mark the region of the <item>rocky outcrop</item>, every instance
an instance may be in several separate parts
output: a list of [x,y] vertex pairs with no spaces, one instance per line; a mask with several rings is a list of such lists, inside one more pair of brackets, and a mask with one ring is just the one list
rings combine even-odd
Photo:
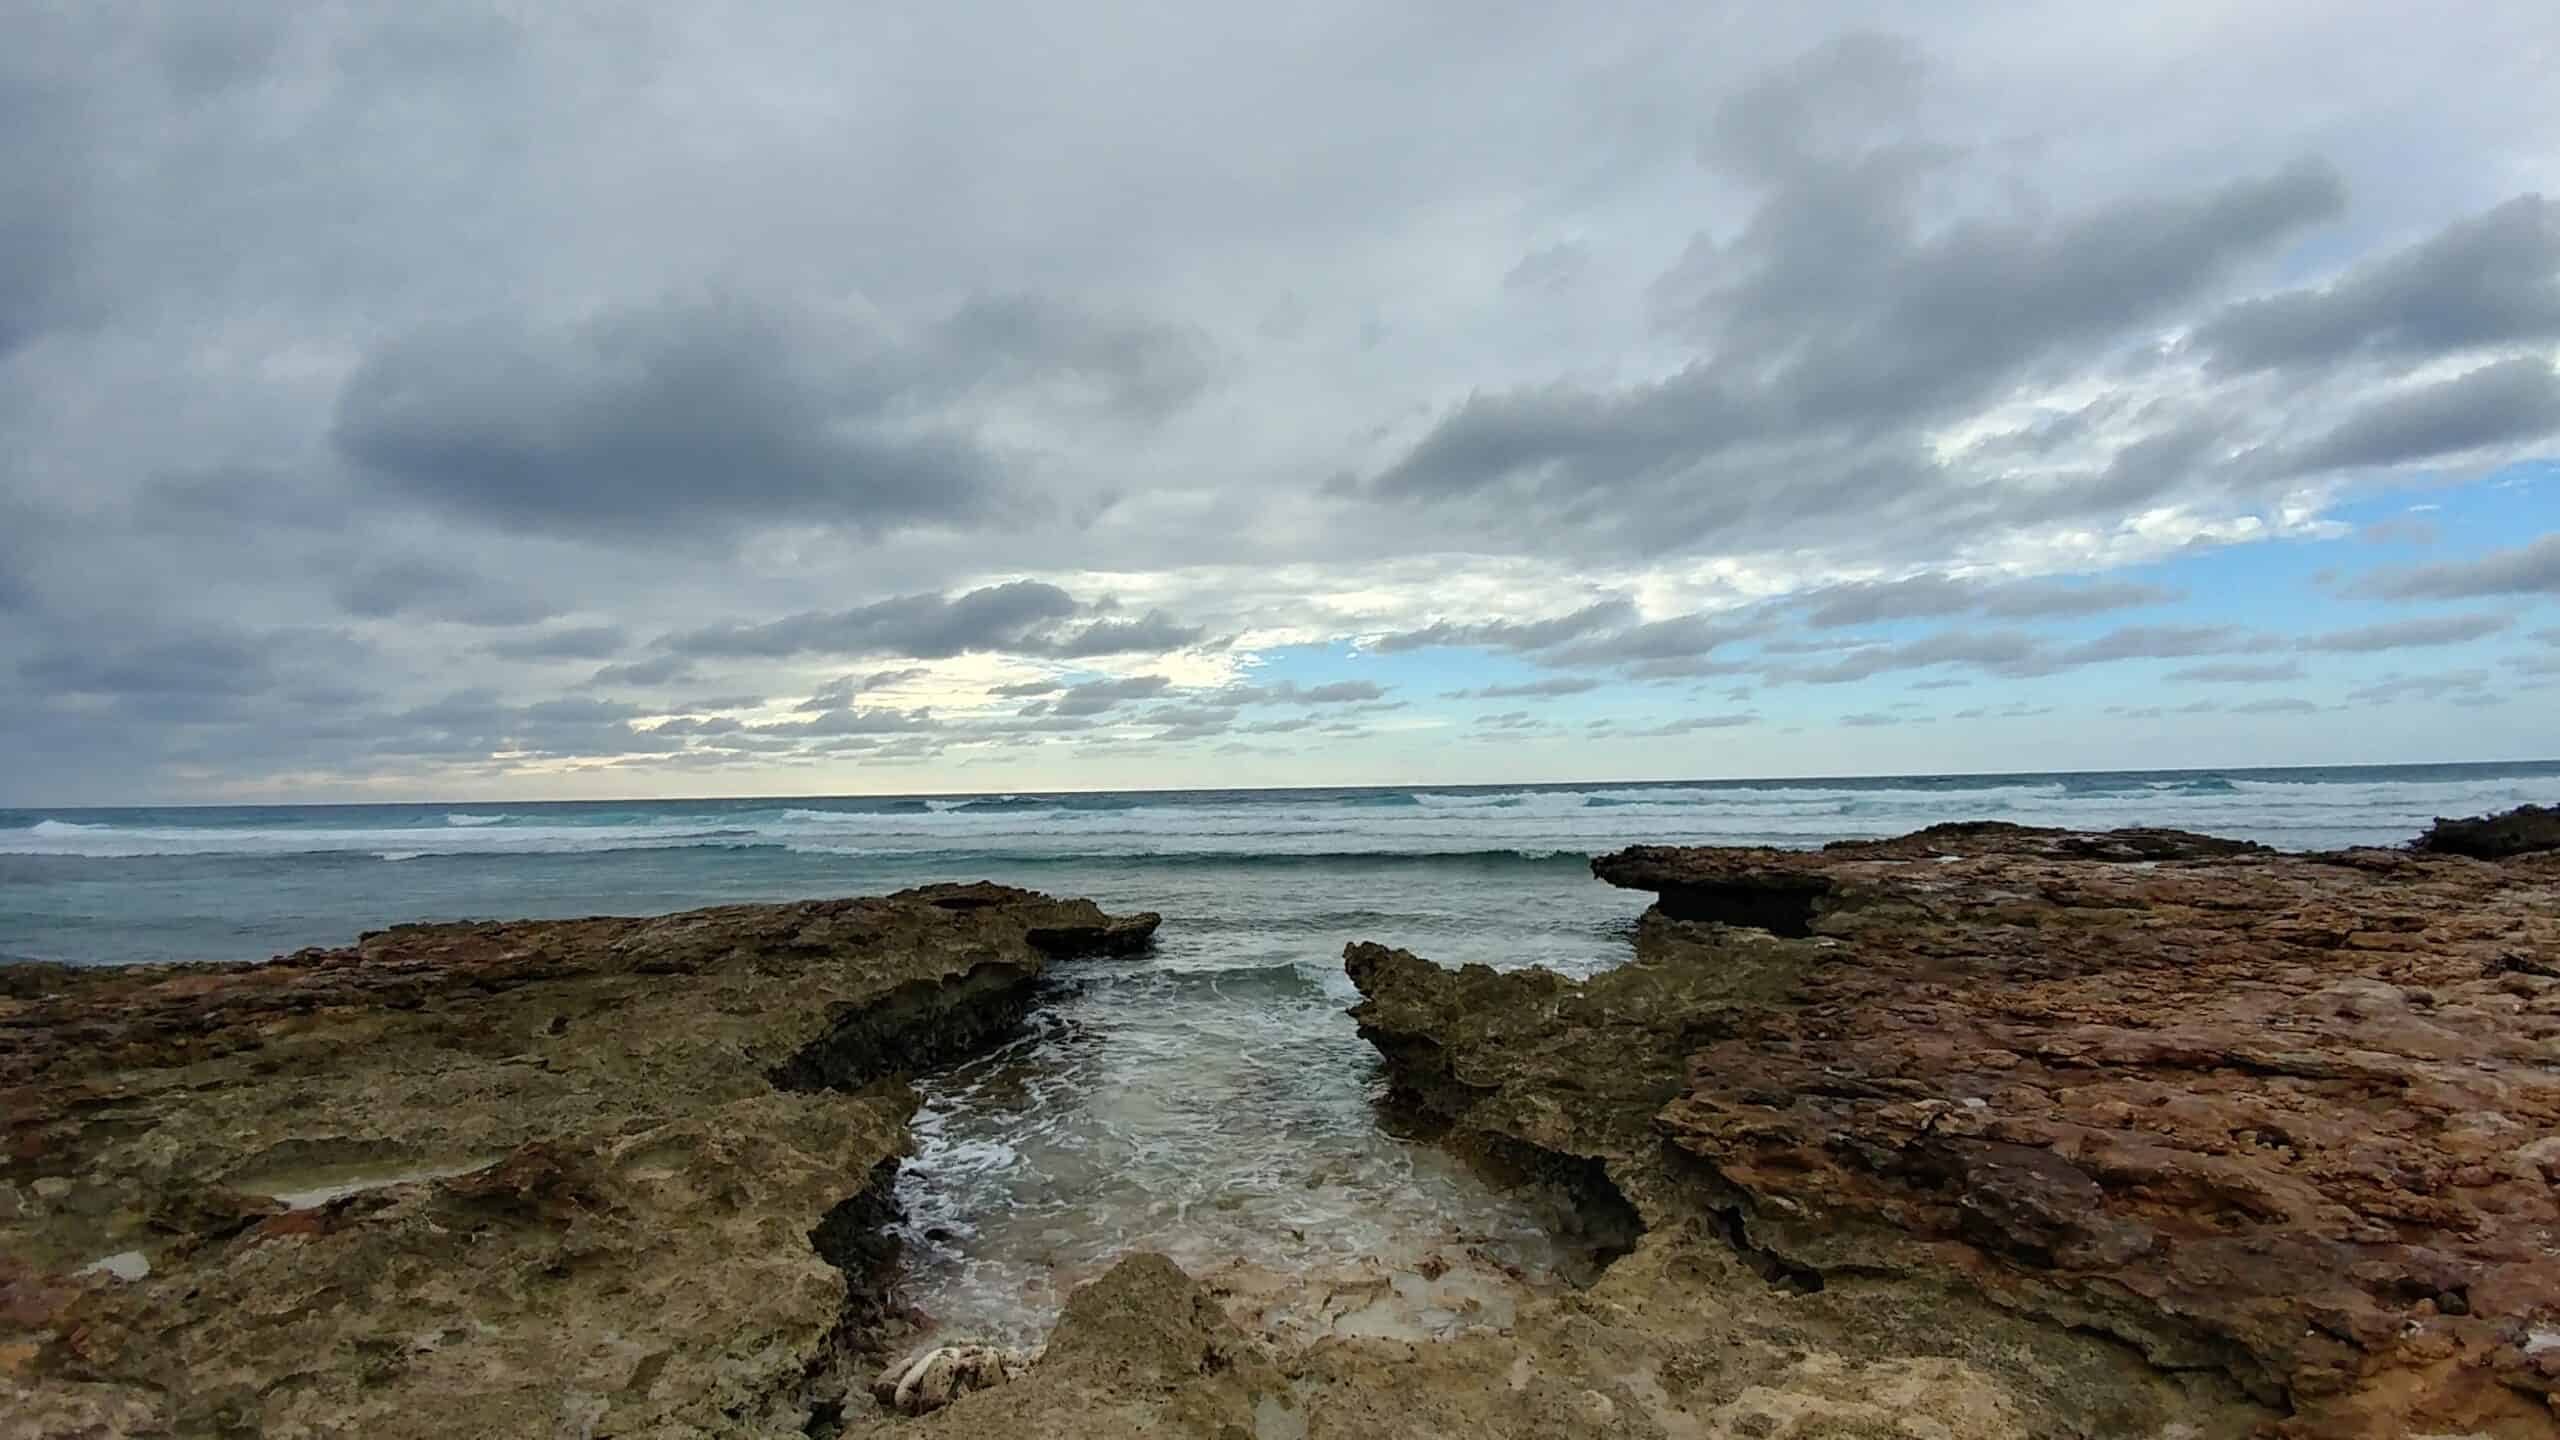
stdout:
[[[2298,1436],[2552,1435],[2560,1381],[2560,1042],[2560,855],[2481,863],[2392,851],[2289,857],[2173,831],[2090,834],[1965,825],[1812,852],[1641,847],[1594,862],[1601,878],[1659,893],[1628,966],[1577,984],[1538,972],[1447,971],[1370,945],[1349,952],[1361,1020],[1405,1094],[1468,1134],[1597,1164],[1658,1233],[1718,1229],[1769,1278],[1821,1297],[1877,1284],[1950,1286],[2011,1314],[2133,1346],[2158,1373],[2222,1377],[2291,1417],[2281,1428]],[[2057,1433],[2111,1433],[2048,1392]]]
[[1018,1018],[1048,960],[1145,944],[1157,921],[997,886],[936,886],[884,898],[734,906],[652,918],[407,926],[260,965],[0,970],[0,1434],[789,1436],[828,1428],[881,1359],[868,1339],[891,1257],[879,1232],[912,1101],[895,1077],[988,1040]]
[[2418,850],[2495,860],[2523,854],[2560,850],[2560,807],[2527,805],[2505,812],[2462,819],[2438,818],[2414,844]]

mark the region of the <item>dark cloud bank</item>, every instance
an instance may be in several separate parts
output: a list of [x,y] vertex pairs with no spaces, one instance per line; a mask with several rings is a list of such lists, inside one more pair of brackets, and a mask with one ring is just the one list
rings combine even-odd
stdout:
[[[2472,649],[2463,668],[2350,680],[2358,703],[2468,703],[2496,676],[2544,681],[2560,536],[2444,555],[2432,521],[2377,523],[2373,553],[2287,615],[2233,615],[2193,586],[2116,572],[2219,545],[2319,541],[2329,509],[2380,486],[2458,481],[2551,450],[2560,432],[2560,206],[2518,188],[2560,145],[2496,95],[2549,16],[2496,4],[2427,24],[2341,15],[2338,44],[2426,82],[2425,176],[2391,110],[2298,125],[2291,56],[2097,15],[2089,51],[2197,77],[2192,98],[2111,99],[2113,76],[2009,47],[1982,13],[1951,6],[1916,37],[1837,32],[1855,16],[1631,14],[1624,28],[1428,4],[1395,24],[1355,6],[1319,15],[1312,49],[1253,15],[1088,14],[1065,65],[1008,65],[1004,103],[953,107],[1022,37],[962,13],[870,35],[793,4],[763,9],[708,46],[680,7],[632,6],[590,23],[437,4],[282,19],[142,3],[31,12],[0,52],[0,671],[14,682],[0,737],[47,799],[469,787],[569,765],[775,777],[1014,755],[1342,745],[1412,720],[1514,738],[1555,733],[1550,709],[1660,693],[1685,714],[1578,722],[1591,737],[1748,732],[1857,694],[1837,723],[1884,731],[1933,718],[1835,687],[1988,685],[2133,664],[2207,693],[2117,712],[2297,715],[2321,701],[2214,699],[2404,652]],[[1262,679],[1261,650],[1322,642],[1385,659],[1482,651],[1506,668],[1463,683]]]

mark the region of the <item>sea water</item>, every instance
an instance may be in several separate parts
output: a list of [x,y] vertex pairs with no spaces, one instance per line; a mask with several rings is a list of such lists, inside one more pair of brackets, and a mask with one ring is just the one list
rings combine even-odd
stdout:
[[1622,960],[1646,897],[1596,883],[1588,857],[1633,842],[1805,845],[1974,817],[2077,826],[2171,825],[2300,849],[2405,842],[2433,817],[2560,801],[2560,763],[1634,784],[610,802],[0,811],[0,956],[110,965],[144,960],[257,958],[400,921],[655,912],[715,903],[882,892],[928,881],[990,879],[1166,916],[1150,953],[1055,967],[1023,1036],[993,1054],[922,1080],[917,1153],[900,1182],[912,1299],[949,1329],[1016,1341],[1037,1338],[1070,1286],[1132,1248],[1160,1249],[1197,1268],[1234,1258],[1283,1271],[1453,1247],[1536,1274],[1571,1266],[1541,1196],[1494,1186],[1380,1121],[1381,1067],[1343,1012],[1356,998],[1338,959],[1346,941],[1381,940],[1439,961],[1592,973]]

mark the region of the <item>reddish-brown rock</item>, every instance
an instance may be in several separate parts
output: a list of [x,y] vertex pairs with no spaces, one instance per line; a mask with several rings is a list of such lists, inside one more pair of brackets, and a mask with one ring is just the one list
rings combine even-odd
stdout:
[[2397,851],[2291,857],[2170,831],[2090,835],[1963,825],[1816,852],[1640,847],[1594,862],[1602,879],[1659,893],[1631,965],[1577,985],[1544,975],[1446,971],[1369,946],[1351,956],[1363,1021],[1404,1088],[1466,1129],[1596,1161],[1651,1220],[1691,1205],[1719,1213],[1773,1274],[1954,1276],[2006,1306],[2131,1341],[2163,1367],[2217,1369],[2292,1414],[2286,1432],[2306,1436],[2553,1435],[2560,1346],[2560,854],[2490,863]]

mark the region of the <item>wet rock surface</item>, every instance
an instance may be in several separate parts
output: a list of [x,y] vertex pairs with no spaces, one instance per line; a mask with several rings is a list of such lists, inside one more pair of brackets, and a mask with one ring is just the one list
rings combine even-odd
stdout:
[[2560,851],[2560,807],[2528,805],[2505,812],[2461,819],[2440,818],[2417,840],[2415,849],[2494,860],[2530,853]]
[[2167,1399],[2130,1373],[2073,1388],[2048,1364],[1984,1373],[2023,1426],[1948,1433],[2119,1434],[2241,1425],[2245,1399],[2298,1436],[2553,1435],[2560,1351],[2560,854],[2490,863],[2403,851],[2291,857],[2170,831],[2088,835],[1981,824],[1811,852],[1640,847],[1594,862],[1602,879],[1659,893],[1629,966],[1577,984],[1534,972],[1449,971],[1381,946],[1353,946],[1347,963],[1367,998],[1356,1013],[1403,1091],[1466,1135],[1598,1165],[1650,1229],[1593,1294],[1627,1283],[1633,1260],[1715,1234],[1791,1300],[1808,1336],[1853,1335],[1863,1304],[1924,1307],[1919,1327],[1884,1327],[1846,1356],[1954,1359],[1924,1336],[2007,1333],[2053,1357],[2066,1336],[2115,1349],[2189,1391]]
[[891,1257],[879,1232],[911,1102],[895,1077],[1001,1033],[1051,959],[1144,945],[1156,920],[984,884],[929,887],[886,898],[733,906],[652,918],[407,926],[260,965],[0,969],[0,1435],[791,1435],[828,1427],[878,1368],[869,1333]]

